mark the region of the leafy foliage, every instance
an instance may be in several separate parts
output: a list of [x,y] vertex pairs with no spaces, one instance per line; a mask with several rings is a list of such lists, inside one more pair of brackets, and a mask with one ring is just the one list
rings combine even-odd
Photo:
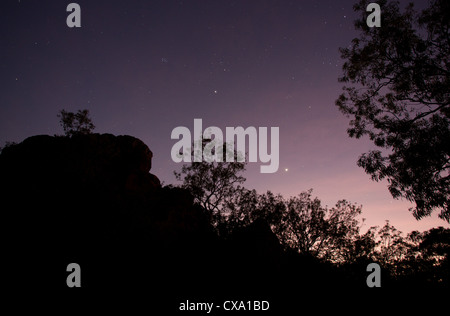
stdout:
[[79,110],[75,113],[62,110],[60,112],[57,116],[60,118],[60,125],[62,126],[66,136],[71,136],[79,134],[90,134],[95,129],[95,125],[93,124],[91,119],[89,116],[89,110],[85,109],[83,110]]
[[357,138],[367,135],[381,149],[371,151],[360,156],[358,163],[375,180],[388,179],[390,192],[394,198],[402,197],[415,203],[415,208],[410,209],[417,220],[429,215],[435,210],[440,210],[439,217],[449,222],[450,172],[450,39],[448,31],[450,24],[450,2],[443,0],[432,1],[429,8],[419,13],[414,10],[411,3],[402,13],[397,2],[379,1],[382,8],[382,28],[369,28],[365,21],[367,1],[363,0],[355,6],[355,10],[361,12],[361,18],[355,22],[355,27],[362,32],[360,37],[354,39],[349,47],[341,49],[342,57],[345,61],[340,81],[347,84],[336,102],[341,112],[351,119],[348,131],[349,136]]
[[289,198],[286,202],[286,211],[282,217],[280,238],[282,242],[288,246],[297,250],[302,253],[307,253],[326,260],[336,261],[340,260],[342,256],[341,252],[344,248],[344,244],[351,243],[353,239],[359,232],[358,222],[356,218],[361,212],[361,208],[344,200],[338,202],[335,207],[331,208],[323,207],[318,198],[311,199],[312,190],[300,193],[298,196]]

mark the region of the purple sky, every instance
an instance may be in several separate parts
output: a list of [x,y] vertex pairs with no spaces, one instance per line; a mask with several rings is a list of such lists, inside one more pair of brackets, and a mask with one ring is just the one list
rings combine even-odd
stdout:
[[[280,168],[276,174],[259,174],[260,162],[248,164],[246,187],[263,192],[269,190],[289,196],[311,188],[324,204],[332,206],[341,198],[363,205],[363,217],[367,218],[367,226],[383,225],[386,218],[401,231],[424,230],[436,226],[450,226],[435,216],[417,222],[408,211],[409,203],[392,200],[385,183],[375,183],[355,164],[360,154],[372,148],[370,141],[350,139],[346,133],[348,122],[333,105],[342,88],[337,81],[343,65],[337,48],[347,46],[357,34],[352,26],[355,15],[352,8],[355,1],[244,1],[154,1],[146,0],[124,1],[76,1],[81,7],[81,28],[68,28],[66,7],[71,1],[11,1],[0,3],[0,82],[2,89],[0,96],[0,146],[7,141],[19,142],[34,134],[62,134],[56,115],[61,108],[71,111],[88,108],[99,133],[128,134],[142,139],[154,153],[152,172],[167,184],[176,182],[172,172],[182,167],[171,160],[170,151],[175,142],[169,136],[176,126],[185,126],[193,130],[194,118],[202,118],[203,126],[260,127],[280,127]],[[427,2],[415,1],[420,8]]]

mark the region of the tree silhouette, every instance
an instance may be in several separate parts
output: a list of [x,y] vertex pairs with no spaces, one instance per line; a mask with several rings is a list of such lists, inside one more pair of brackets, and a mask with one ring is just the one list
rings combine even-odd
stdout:
[[[208,162],[203,160],[200,162],[192,162],[191,164],[182,166],[181,172],[174,172],[176,179],[183,182],[181,187],[189,190],[198,204],[209,213],[212,219],[212,223],[220,233],[226,227],[226,217],[225,210],[226,206],[234,197],[239,196],[243,188],[241,185],[246,179],[240,174],[245,170],[245,162],[230,162],[226,162],[226,144],[223,144],[223,162],[215,162],[217,161]],[[200,140],[204,149],[207,144],[215,141]],[[238,153],[235,151],[233,156],[237,157]],[[192,154],[199,154],[192,151]]]
[[422,257],[428,264],[428,277],[439,284],[450,286],[450,229],[441,227],[430,229],[430,230],[422,234],[422,240],[419,246],[419,251]]
[[62,110],[60,112],[57,116],[60,118],[60,125],[62,126],[66,136],[71,136],[79,134],[89,134],[95,129],[95,125],[93,124],[91,119],[89,116],[89,110],[83,109],[84,110],[79,110],[75,113]]
[[254,190],[250,190],[243,188],[241,191],[226,203],[227,221],[230,232],[237,227],[246,226],[258,219],[262,219],[269,224],[273,232],[280,238],[284,228],[281,224],[285,213],[286,213],[286,202],[281,194],[274,195],[270,190],[263,194],[259,194]]
[[450,192],[450,39],[448,31],[450,26],[450,2],[445,0],[433,0],[429,8],[419,13],[414,10],[411,4],[401,13],[398,2],[379,1],[382,8],[382,28],[371,28],[366,25],[366,7],[369,1],[363,0],[353,7],[361,14],[361,18],[355,22],[355,27],[361,31],[359,38],[355,38],[349,47],[341,49],[341,55],[344,60],[342,82],[347,84],[336,102],[341,112],[351,119],[348,136],[358,138],[367,134],[380,150],[373,150],[360,156],[357,163],[376,181],[387,179],[391,195],[395,198],[403,197],[415,203],[415,207],[410,209],[417,220],[431,214],[435,210],[440,210],[439,217],[450,223],[449,197]]
[[296,196],[286,199],[281,194],[276,195],[269,191],[264,194],[257,194],[255,190],[243,190],[226,204],[227,221],[229,230],[248,225],[258,219],[263,219],[270,227],[284,247],[293,249],[300,253],[309,255],[333,262],[340,262],[345,261],[352,246],[359,237],[360,224],[357,218],[361,213],[361,207],[344,200],[338,201],[334,207],[330,208],[322,206],[319,198],[312,198],[312,190],[305,191]]
[[377,227],[370,227],[365,234],[359,234],[348,240],[348,242],[344,244],[344,248],[341,252],[341,259],[339,263],[353,264],[357,264],[360,262],[366,263],[375,261],[376,246],[377,246],[375,233],[377,232]]
[[279,231],[280,240],[286,245],[297,250],[301,253],[308,254],[327,260],[335,262],[343,260],[345,250],[347,245],[353,242],[359,232],[359,221],[355,218],[361,214],[361,208],[344,200],[339,201],[333,208],[323,207],[318,198],[311,199],[312,189],[286,200],[286,211],[282,216]]
[[378,243],[379,247],[378,256],[377,254],[378,260],[387,266],[395,267],[396,263],[403,260],[406,256],[409,247],[407,242],[400,231],[399,231],[392,225],[387,220],[386,223],[378,232],[379,241]]

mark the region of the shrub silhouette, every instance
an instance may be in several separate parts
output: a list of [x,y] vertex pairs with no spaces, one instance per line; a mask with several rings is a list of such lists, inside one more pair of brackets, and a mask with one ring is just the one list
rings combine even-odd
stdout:
[[60,125],[62,126],[66,136],[71,136],[79,134],[90,134],[96,128],[89,116],[89,110],[85,109],[83,110],[79,110],[75,113],[62,110],[60,112],[57,116],[60,118]]

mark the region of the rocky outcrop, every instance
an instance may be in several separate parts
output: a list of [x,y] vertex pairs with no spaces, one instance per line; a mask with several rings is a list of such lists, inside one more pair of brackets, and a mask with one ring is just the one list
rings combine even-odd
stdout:
[[3,239],[9,252],[7,259],[15,270],[22,267],[16,275],[16,283],[28,282],[26,264],[35,263],[46,277],[44,283],[52,282],[52,277],[60,278],[54,273],[71,262],[83,262],[86,270],[97,271],[90,279],[90,285],[111,284],[111,280],[107,280],[108,273],[115,273],[105,267],[105,262],[120,265],[132,275],[132,266],[138,262],[147,266],[140,271],[153,271],[157,266],[161,268],[181,255],[180,250],[201,252],[199,247],[205,247],[205,241],[210,242],[213,231],[204,213],[194,204],[191,196],[185,190],[162,188],[158,178],[150,173],[152,152],[141,140],[130,136],[116,136],[109,134],[89,134],[70,137],[33,136],[18,144],[4,148],[0,156],[0,189],[2,193],[1,222]]
[[[114,136],[110,134],[91,134],[71,137],[54,137],[43,135],[29,137],[19,144],[5,148],[0,156],[2,168],[1,172],[18,180],[18,178],[36,176],[39,182],[46,181],[50,176],[55,181],[60,181],[63,186],[73,186],[73,185],[110,187],[115,184],[119,190],[125,188],[128,178],[134,177],[138,178],[148,174],[151,168],[152,153],[146,145],[138,139],[130,136]],[[149,182],[144,185],[155,188],[160,186],[159,180],[155,176],[145,177]],[[113,175],[118,177],[112,179]]]
[[[2,194],[0,218],[4,274],[11,279],[13,285],[23,288],[32,284],[53,289],[66,288],[66,268],[69,263],[77,263],[82,267],[82,287],[96,289],[150,289],[153,296],[156,290],[162,297],[173,297],[205,295],[229,299],[229,293],[245,295],[249,293],[264,295],[273,291],[277,294],[277,288],[285,288],[297,276],[297,282],[306,282],[298,271],[303,261],[296,255],[286,255],[267,223],[259,219],[247,227],[237,229],[225,240],[219,239],[212,226],[209,217],[186,190],[179,188],[162,187],[158,178],[150,173],[152,153],[142,141],[130,136],[116,136],[108,134],[91,134],[68,137],[35,136],[28,138],[21,143],[4,148],[0,156],[0,190]],[[316,279],[310,269],[306,272],[310,277],[308,285],[314,284]]]

